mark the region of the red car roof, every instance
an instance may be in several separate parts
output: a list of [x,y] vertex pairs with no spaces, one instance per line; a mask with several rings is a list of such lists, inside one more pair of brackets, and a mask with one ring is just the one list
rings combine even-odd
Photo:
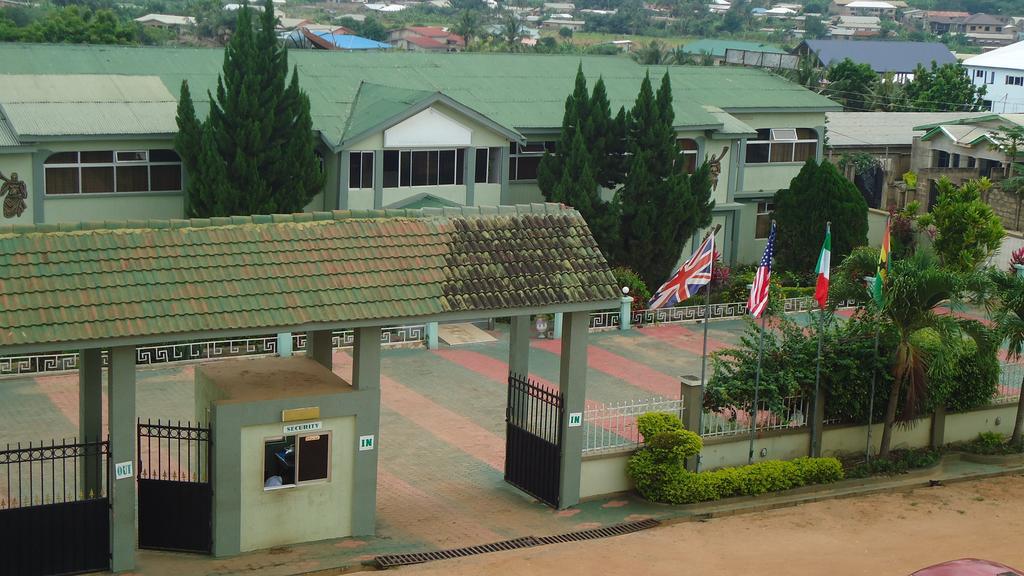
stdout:
[[965,558],[946,562],[915,571],[911,576],[1024,576],[1023,572],[1002,564],[986,560]]

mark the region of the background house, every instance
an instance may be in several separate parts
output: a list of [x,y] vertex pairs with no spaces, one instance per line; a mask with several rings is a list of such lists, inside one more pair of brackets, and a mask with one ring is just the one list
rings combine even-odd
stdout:
[[918,65],[928,68],[934,62],[939,65],[957,62],[955,56],[944,44],[936,42],[874,41],[827,40],[805,40],[797,47],[796,52],[801,55],[814,55],[817,59],[817,64],[825,67],[842,61],[847,58],[858,64],[868,64],[877,74],[892,73],[898,81],[908,81],[912,79],[914,71]]
[[987,88],[984,99],[992,112],[1013,113],[1024,112],[1024,42],[1019,42],[989,52],[968,58],[963,63],[975,85]]
[[[968,114],[956,112],[827,112],[828,130],[827,157],[834,163],[846,163],[845,173],[863,193],[870,207],[884,209],[894,205],[900,206],[905,205],[905,189],[900,187],[903,174],[914,169],[911,160],[915,136],[921,136],[916,127],[926,124],[948,122],[985,115],[985,113]],[[872,168],[859,175],[853,163],[843,162],[844,157],[849,157],[866,153],[878,163]]]
[[457,52],[465,49],[465,41],[463,37],[444,28],[433,26],[414,26],[388,31],[388,42],[398,48],[411,51],[440,52]]

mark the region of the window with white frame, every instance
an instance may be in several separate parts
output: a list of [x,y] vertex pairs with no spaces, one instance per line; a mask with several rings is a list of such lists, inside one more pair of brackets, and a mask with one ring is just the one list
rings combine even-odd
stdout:
[[696,170],[699,148],[697,141],[692,139],[677,139],[677,145],[682,156],[682,161],[683,171],[688,174],[692,174]]
[[385,150],[383,154],[383,187],[387,188],[450,185],[464,185],[464,159],[465,149],[442,149],[440,150]]
[[351,189],[366,188],[374,188],[374,152],[370,151],[354,151],[349,153],[349,181],[348,186]]
[[489,183],[493,184],[500,183],[501,171],[501,154],[502,148],[493,147],[489,148],[478,148],[475,152],[475,183]]
[[1005,84],[1009,85],[1024,86],[1024,76],[1013,76],[1007,75],[1005,78]]
[[756,214],[755,235],[755,239],[767,239],[770,233],[772,214],[774,210],[774,202],[766,200],[757,202]]
[[46,195],[60,195],[102,193],[173,192],[182,191],[182,178],[181,159],[175,151],[170,149],[151,149],[151,150],[59,152],[51,155],[44,161],[44,176]]
[[555,141],[544,141],[542,142],[528,142],[523,147],[514,142],[510,144],[509,175],[509,179],[514,181],[533,180],[537,179],[539,164],[545,152],[555,152]]
[[330,480],[330,432],[317,432],[268,438],[264,440],[264,452],[263,481],[265,490],[296,486],[308,483]]
[[809,128],[766,128],[757,130],[757,138],[747,141],[746,152],[746,163],[751,164],[774,163],[803,162],[816,156],[817,146],[817,132]]

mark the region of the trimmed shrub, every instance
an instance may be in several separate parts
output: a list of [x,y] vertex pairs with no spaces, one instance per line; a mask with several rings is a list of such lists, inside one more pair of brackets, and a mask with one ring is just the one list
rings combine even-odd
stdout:
[[663,412],[651,412],[640,415],[637,419],[637,426],[638,430],[645,442],[649,442],[656,435],[660,433],[684,429],[682,422],[676,414]]
[[835,482],[844,478],[842,463],[838,459],[832,458],[812,458],[804,457],[796,459],[791,462],[797,469],[800,476],[805,484],[822,484]]
[[635,272],[629,268],[621,266],[612,269],[618,288],[629,287],[629,296],[634,298],[632,305],[632,310],[644,309],[652,294],[644,280]]
[[657,433],[646,442],[646,447],[653,455],[656,461],[682,464],[684,459],[695,456],[700,453],[702,446],[702,440],[700,436],[693,432],[681,429],[674,429]]

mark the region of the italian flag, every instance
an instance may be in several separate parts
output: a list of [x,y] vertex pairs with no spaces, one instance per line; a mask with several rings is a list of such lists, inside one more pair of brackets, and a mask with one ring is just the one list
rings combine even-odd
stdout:
[[830,222],[826,226],[826,234],[817,265],[817,277],[815,291],[815,297],[821,309],[825,309],[827,304],[830,272],[831,242]]

